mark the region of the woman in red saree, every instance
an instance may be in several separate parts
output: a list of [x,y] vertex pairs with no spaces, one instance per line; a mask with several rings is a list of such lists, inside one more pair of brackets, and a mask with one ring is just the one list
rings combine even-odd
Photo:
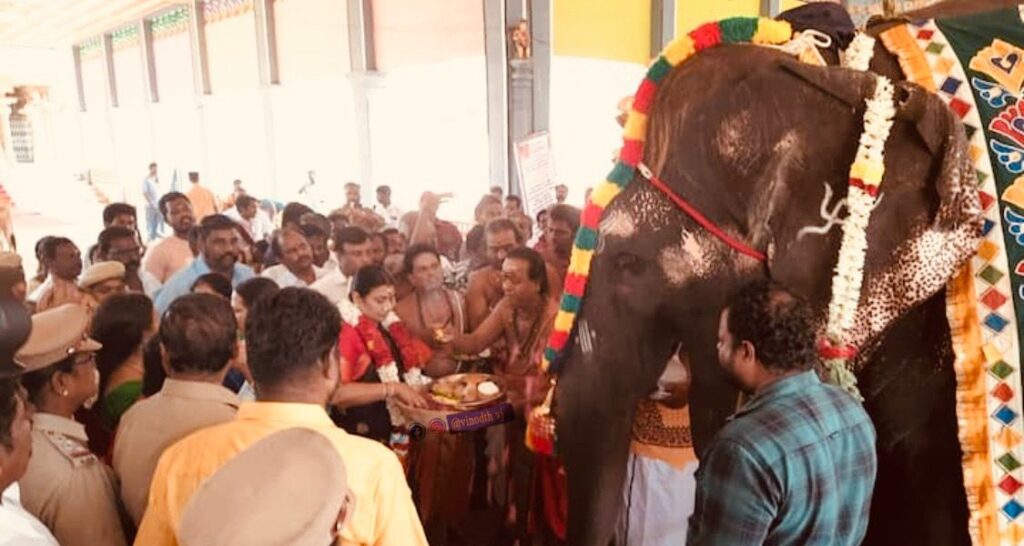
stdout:
[[427,401],[414,387],[424,382],[420,367],[429,359],[430,351],[428,347],[411,336],[405,326],[392,312],[395,304],[394,283],[386,271],[380,266],[365,266],[356,273],[352,285],[351,301],[340,304],[343,323],[339,344],[341,359],[341,384],[334,398],[333,405],[341,410],[339,425],[348,432],[374,439],[391,446],[405,463],[408,446],[408,436],[404,429],[404,418],[387,403],[394,399],[412,407],[425,407]]

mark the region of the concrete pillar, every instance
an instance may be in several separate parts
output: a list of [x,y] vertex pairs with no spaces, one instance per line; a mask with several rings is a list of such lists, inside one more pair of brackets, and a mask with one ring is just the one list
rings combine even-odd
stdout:
[[515,166],[515,143],[535,132],[547,130],[549,126],[550,70],[551,60],[551,0],[531,0],[529,4],[524,0],[506,0],[506,18],[505,39],[509,41],[510,31],[522,18],[530,21],[531,55],[529,59],[513,59],[510,46],[506,46],[508,61],[508,101],[507,105],[508,139],[506,146],[509,187],[509,193],[521,194],[520,184]]
[[84,112],[86,108],[85,97],[84,84],[82,72],[81,57],[81,50],[79,46],[75,45],[72,49],[75,76],[75,80],[80,112]]
[[354,119],[359,167],[358,183],[365,189],[373,186],[371,125],[370,123],[369,98],[373,90],[383,85],[383,74],[377,71],[374,47],[372,5],[370,0],[348,0],[348,11],[350,64],[351,70],[349,78],[353,86]]
[[653,59],[670,43],[675,36],[675,0],[651,0],[651,40],[650,54]]
[[533,81],[533,132],[544,131],[550,128],[550,77],[552,52],[552,40],[553,0],[531,0],[530,13],[530,23],[532,39]]
[[515,164],[515,144],[534,132],[533,117],[533,87],[534,81],[533,64],[531,59],[520,60],[516,59],[509,59],[509,101],[508,108],[509,130],[509,139],[507,146],[510,170],[509,174],[510,186],[510,193],[518,195],[523,193]]
[[140,43],[140,53],[142,57],[142,65],[144,73],[145,107],[148,123],[150,146],[151,160],[155,160],[157,153],[156,124],[153,104],[160,102],[153,41],[152,21],[144,17],[137,23]]
[[781,0],[761,0],[761,5],[760,12],[761,16],[775,18],[781,11]]
[[481,0],[483,4],[484,18],[485,56],[487,87],[488,142],[489,164],[489,186],[503,187],[508,194],[512,191],[509,187],[511,159],[508,154],[509,130],[508,126],[507,59],[507,42],[505,6],[504,0]]
[[[195,89],[195,101],[198,124],[198,138],[200,153],[200,164],[198,168],[201,178],[209,172],[209,140],[207,123],[205,111],[205,97],[211,94],[208,60],[205,32],[204,7],[204,1],[194,1],[188,3],[189,17],[189,27],[194,85]],[[182,172],[180,176],[182,187],[187,189],[187,173]]]
[[270,195],[277,195],[278,186],[277,181],[277,163],[274,124],[273,96],[274,88],[279,82],[278,63],[274,22],[273,0],[254,0],[256,32],[257,53],[259,57],[259,74],[261,101],[263,112],[265,132],[265,153],[268,190]]

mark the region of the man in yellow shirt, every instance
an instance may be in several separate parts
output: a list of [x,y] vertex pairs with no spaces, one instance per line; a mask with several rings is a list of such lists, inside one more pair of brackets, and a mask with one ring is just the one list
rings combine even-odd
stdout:
[[199,173],[195,172],[189,172],[188,175],[191,185],[191,187],[186,194],[193,207],[196,222],[201,222],[205,217],[220,213],[219,201],[212,191],[201,185],[199,179]]
[[[402,468],[394,454],[381,444],[349,434],[334,425],[324,408],[339,385],[339,365],[336,347],[341,321],[338,310],[322,296],[308,289],[287,288],[273,296],[260,301],[249,311],[246,340],[249,366],[257,394],[257,401],[242,404],[235,420],[196,432],[168,448],[160,459],[152,481],[148,507],[141,523],[135,544],[148,546],[178,545],[175,535],[184,508],[200,485],[235,455],[266,436],[286,428],[301,427],[318,431],[329,439],[342,458],[347,469],[354,507],[341,531],[339,542],[342,546],[366,545],[383,546],[427,546],[426,540]],[[261,480],[263,476],[253,475],[252,480]]]

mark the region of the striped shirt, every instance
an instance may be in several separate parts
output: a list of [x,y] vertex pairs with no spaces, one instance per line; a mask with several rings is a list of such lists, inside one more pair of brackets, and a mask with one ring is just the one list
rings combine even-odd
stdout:
[[812,370],[782,379],[763,388],[724,427],[708,447],[697,475],[696,507],[690,521],[688,545],[789,545],[854,546],[860,544],[866,532],[871,499],[877,468],[874,428],[863,407],[840,389],[823,383]]

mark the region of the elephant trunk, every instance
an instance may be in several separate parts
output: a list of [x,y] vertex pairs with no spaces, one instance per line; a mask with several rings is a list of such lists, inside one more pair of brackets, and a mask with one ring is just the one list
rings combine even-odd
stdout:
[[[630,347],[629,352],[608,347],[583,355],[576,346],[559,376],[554,409],[558,428],[558,449],[566,470],[569,502],[567,541],[570,546],[607,546],[613,535],[623,503],[624,489],[632,427],[637,401],[653,388],[667,358],[661,359],[661,365],[651,367],[644,364],[659,361],[648,353],[652,344],[637,341],[637,345],[616,343],[616,347]],[[648,350],[636,351],[639,346]]]

